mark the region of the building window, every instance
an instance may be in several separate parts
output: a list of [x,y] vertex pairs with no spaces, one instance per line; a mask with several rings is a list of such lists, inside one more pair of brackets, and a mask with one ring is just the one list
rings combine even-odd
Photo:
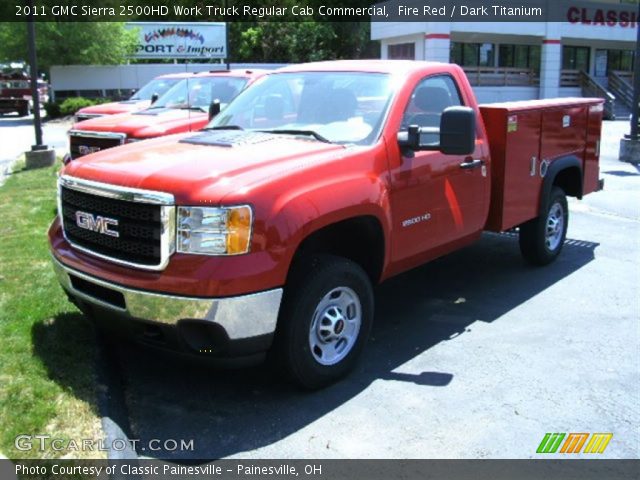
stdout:
[[502,44],[499,48],[499,53],[498,66],[503,67],[531,69],[538,73],[540,68],[541,48],[537,45],[522,45]]
[[562,55],[562,69],[567,70],[579,70],[587,72],[589,71],[589,67],[590,47],[563,46]]
[[495,65],[495,48],[494,44],[488,43],[470,43],[452,42],[451,46],[450,61],[464,67],[488,66],[490,67]]
[[629,72],[633,71],[634,65],[634,52],[631,50],[608,50],[607,55],[607,73],[610,73],[612,71],[622,71]]
[[415,43],[404,43],[400,44],[388,45],[388,53],[387,55],[388,59],[394,59],[415,60]]

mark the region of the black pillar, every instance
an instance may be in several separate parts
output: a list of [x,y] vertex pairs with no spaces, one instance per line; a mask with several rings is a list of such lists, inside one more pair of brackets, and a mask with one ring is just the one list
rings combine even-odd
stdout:
[[[30,12],[27,24],[28,32],[28,43],[30,70],[31,90],[34,111],[35,145],[32,146],[32,150],[41,150],[47,148],[43,144],[41,119],[40,114],[40,101],[37,81],[38,77],[37,60],[35,42],[35,25],[32,13]],[[33,12],[33,0],[29,0],[30,11]]]
[[[639,120],[640,100],[640,23],[637,24],[637,40],[634,61],[634,76],[632,102],[632,112],[629,138],[633,140],[640,140],[638,124]],[[638,18],[640,21],[640,2],[638,5]]]

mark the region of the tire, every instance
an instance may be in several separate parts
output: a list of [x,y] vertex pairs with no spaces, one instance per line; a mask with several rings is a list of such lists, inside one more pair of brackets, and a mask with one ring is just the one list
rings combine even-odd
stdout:
[[29,106],[27,105],[23,107],[21,107],[18,111],[18,115],[19,117],[23,117],[29,115]]
[[540,266],[549,264],[560,254],[565,240],[569,219],[567,201],[564,191],[560,188],[553,186],[547,201],[545,212],[538,217],[520,226],[519,239],[520,250],[523,256],[529,263]]
[[343,377],[353,369],[370,333],[374,310],[373,289],[368,276],[360,266],[350,260],[329,255],[318,255],[300,261],[294,268],[287,283],[274,344],[275,354],[279,364],[294,383],[306,389],[317,389],[328,385]]

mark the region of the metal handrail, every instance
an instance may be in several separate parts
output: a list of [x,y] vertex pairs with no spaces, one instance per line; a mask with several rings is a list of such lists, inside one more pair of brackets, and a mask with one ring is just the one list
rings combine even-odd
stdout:
[[[631,107],[633,102],[633,91],[632,86],[623,76],[625,72],[613,71],[609,73],[608,81],[609,80],[608,86],[612,91],[623,103],[629,107]],[[631,78],[630,74],[628,78]]]
[[604,117],[610,119],[615,119],[614,103],[616,99],[615,95],[608,91],[602,86],[590,75],[584,71],[580,71],[579,77],[580,79],[580,85],[583,96],[589,96],[601,98],[604,100]]

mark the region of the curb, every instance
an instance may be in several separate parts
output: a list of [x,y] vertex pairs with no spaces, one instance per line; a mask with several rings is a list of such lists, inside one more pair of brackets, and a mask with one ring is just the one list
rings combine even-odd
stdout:
[[[120,374],[118,370],[117,361],[107,342],[100,334],[96,332],[96,342],[97,404],[105,437],[108,460],[135,460],[137,464],[138,456],[129,439],[131,428],[129,423]],[[122,446],[126,448],[113,448]]]

